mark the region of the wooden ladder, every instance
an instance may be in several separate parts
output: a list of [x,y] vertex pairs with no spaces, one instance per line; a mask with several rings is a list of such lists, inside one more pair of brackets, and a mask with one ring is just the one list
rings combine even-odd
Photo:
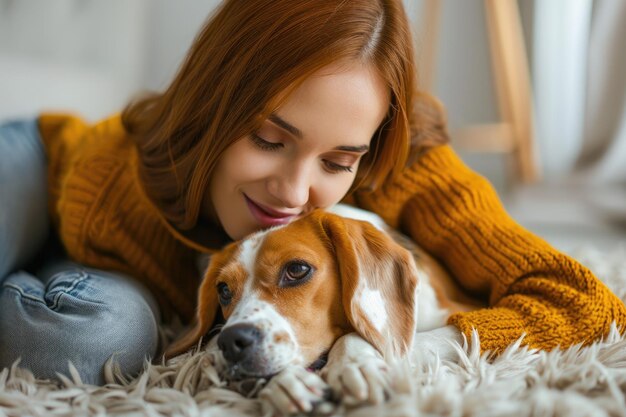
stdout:
[[[479,152],[505,154],[510,156],[516,181],[524,183],[534,182],[540,179],[541,173],[536,158],[532,93],[528,63],[518,4],[516,0],[484,0],[489,42],[497,96],[497,101],[501,122],[497,123],[466,126],[454,132],[452,140],[455,145],[462,149]],[[420,52],[420,79],[424,88],[433,90],[434,80],[438,32],[441,20],[441,0],[424,0],[420,31],[423,42]]]

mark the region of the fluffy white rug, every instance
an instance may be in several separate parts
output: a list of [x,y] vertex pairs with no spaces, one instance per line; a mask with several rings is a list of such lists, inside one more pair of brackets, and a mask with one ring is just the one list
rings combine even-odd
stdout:
[[[439,362],[433,366],[400,364],[392,369],[394,390],[388,403],[381,407],[365,406],[347,409],[340,404],[331,407],[330,414],[355,417],[400,416],[626,416],[626,338],[614,329],[606,339],[587,347],[576,346],[551,352],[533,351],[514,344],[496,359],[481,356],[476,343],[469,346],[459,346],[461,360],[457,362]],[[117,375],[112,364],[107,365],[107,378],[110,383],[103,387],[83,385],[75,372],[72,380],[66,378],[60,386],[49,381],[36,380],[31,373],[16,366],[0,371],[0,416],[82,416],[86,415],[161,416],[263,416],[259,402],[228,389],[212,367],[210,351],[180,356],[162,365],[146,364],[146,371],[136,379],[128,380]],[[619,248],[609,254],[586,248],[572,254],[589,267],[611,287],[622,300],[626,302],[626,248]]]

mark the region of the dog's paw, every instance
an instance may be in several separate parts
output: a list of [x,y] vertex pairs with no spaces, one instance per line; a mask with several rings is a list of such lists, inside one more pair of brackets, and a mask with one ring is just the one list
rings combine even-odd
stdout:
[[390,386],[388,379],[388,366],[382,358],[374,357],[368,357],[361,361],[350,361],[336,364],[326,367],[323,374],[326,381],[332,389],[335,395],[339,397],[345,406],[354,406],[360,404],[367,403],[376,405],[384,403],[388,399]]
[[264,415],[273,415],[286,416],[303,413],[309,413],[315,410],[323,413],[324,405],[330,405],[325,402],[331,393],[330,389],[320,376],[301,367],[293,366],[285,369],[271,379],[268,383],[259,393],[259,398],[262,404]]
[[381,404],[388,398],[390,392],[389,373],[389,368],[382,356],[373,346],[356,333],[349,333],[339,338],[332,347],[328,355],[328,362],[321,372],[322,377],[331,387],[335,396],[339,398],[344,405],[352,406],[364,403]]

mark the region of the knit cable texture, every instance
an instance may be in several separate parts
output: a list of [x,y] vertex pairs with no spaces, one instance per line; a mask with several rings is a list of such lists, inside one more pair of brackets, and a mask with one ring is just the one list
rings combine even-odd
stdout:
[[[399,228],[439,260],[468,291],[488,300],[490,308],[452,315],[449,321],[471,339],[472,329],[478,329],[482,349],[498,352],[524,334],[526,344],[539,348],[565,347],[581,341],[590,343],[608,333],[612,320],[622,327],[626,322],[626,309],[623,303],[587,269],[518,225],[508,216],[491,185],[483,178],[466,167],[449,146],[438,146],[422,155],[396,179],[389,181],[375,192],[355,194],[353,201],[361,207],[379,214],[392,226]],[[44,115],[39,120],[49,162],[50,211],[66,249],[74,260],[96,268],[121,271],[139,279],[151,288],[163,306],[172,308],[186,319],[193,316],[199,273],[195,267],[195,257],[201,248],[177,232],[160,214],[144,193],[137,172],[137,152],[124,131],[118,115],[91,127],[75,117]]]
[[587,344],[607,334],[612,320],[622,327],[626,322],[626,308],[622,302],[584,266],[556,250],[543,240],[522,228],[508,216],[492,186],[482,177],[465,166],[450,146],[442,146],[429,151],[399,177],[376,192],[356,196],[356,200],[365,208],[378,213],[390,224],[399,227],[420,245],[443,263],[464,288],[478,296],[487,298],[490,308],[450,316],[449,323],[457,326],[470,340],[473,328],[479,331],[482,349],[498,352],[523,335],[525,343],[536,348],[551,349],[557,346],[565,347],[582,341]]

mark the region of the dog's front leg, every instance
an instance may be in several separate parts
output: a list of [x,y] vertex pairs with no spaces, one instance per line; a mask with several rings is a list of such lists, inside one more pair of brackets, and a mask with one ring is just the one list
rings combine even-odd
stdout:
[[465,338],[458,328],[452,325],[448,325],[426,331],[417,332],[414,339],[414,346],[412,354],[412,358],[419,363],[427,365],[434,365],[442,361],[449,361],[456,362],[459,358],[459,353],[466,342]]
[[311,412],[318,406],[324,403],[329,392],[329,387],[318,374],[309,371],[303,367],[294,365],[288,367],[273,377],[259,393],[259,397],[262,403],[264,414],[287,416],[291,415]]
[[373,404],[380,404],[384,402],[389,393],[388,366],[379,352],[368,342],[356,333],[349,333],[338,339],[330,350],[326,366],[322,369],[321,374],[324,379],[338,396],[342,399],[343,403],[349,406],[367,402]]

